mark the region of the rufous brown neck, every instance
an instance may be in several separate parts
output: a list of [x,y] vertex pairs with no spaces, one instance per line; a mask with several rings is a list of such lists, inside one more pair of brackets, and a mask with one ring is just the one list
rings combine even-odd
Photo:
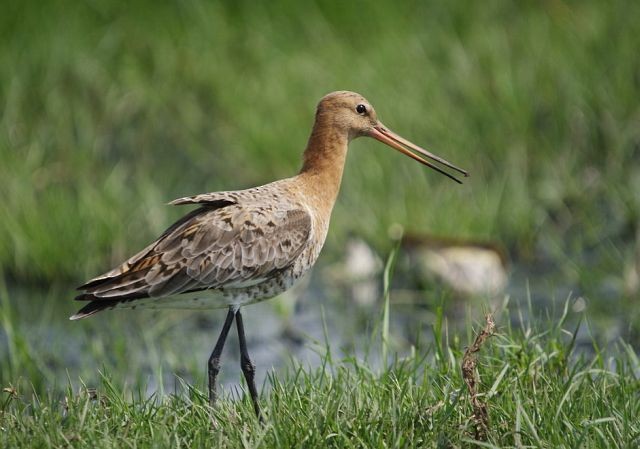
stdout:
[[303,181],[305,193],[318,202],[317,206],[326,211],[330,212],[338,194],[344,168],[349,140],[348,132],[332,123],[324,120],[323,114],[317,114],[316,121],[303,156],[303,164],[299,176]]

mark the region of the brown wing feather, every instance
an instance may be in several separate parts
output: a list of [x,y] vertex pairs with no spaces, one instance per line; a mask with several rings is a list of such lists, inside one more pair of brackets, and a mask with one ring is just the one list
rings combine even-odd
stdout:
[[258,283],[290,265],[305,246],[311,234],[311,216],[302,208],[284,204],[279,205],[237,204],[226,198],[223,203],[204,202],[205,206],[190,213],[171,227],[155,242],[117,268],[83,285],[80,289],[85,292],[76,299],[89,300],[110,300],[168,296],[190,291],[222,287],[237,288]]
[[133,271],[132,268],[153,250],[157,243],[175,231],[179,227],[201,213],[204,208],[211,207],[217,208],[224,207],[227,205],[234,204],[232,201],[227,203],[214,206],[206,206],[202,208],[194,210],[184,216],[167,229],[157,240],[145,248],[117,267],[102,275],[95,277],[77,288],[79,290],[88,290],[114,278],[129,272]]

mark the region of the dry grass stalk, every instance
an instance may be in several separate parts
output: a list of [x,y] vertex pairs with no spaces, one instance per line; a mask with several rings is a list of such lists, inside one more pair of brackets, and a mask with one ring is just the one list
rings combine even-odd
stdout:
[[480,350],[485,341],[494,334],[495,328],[495,323],[492,314],[485,315],[486,325],[476,337],[472,345],[466,349],[461,366],[463,378],[468,388],[473,409],[472,419],[475,425],[474,438],[479,441],[486,441],[488,429],[488,411],[487,406],[479,397],[478,387],[479,381],[476,371],[477,363],[476,353]]

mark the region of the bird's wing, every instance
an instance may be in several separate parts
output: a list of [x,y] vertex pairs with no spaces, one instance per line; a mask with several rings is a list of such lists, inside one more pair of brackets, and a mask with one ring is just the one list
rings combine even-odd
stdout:
[[161,297],[211,288],[239,288],[259,283],[289,266],[301,252],[311,235],[312,222],[309,213],[302,207],[282,203],[278,205],[244,204],[218,198],[189,213],[171,227],[155,242],[115,269],[90,281],[78,289],[85,292],[76,298],[82,300],[130,300],[149,297]]

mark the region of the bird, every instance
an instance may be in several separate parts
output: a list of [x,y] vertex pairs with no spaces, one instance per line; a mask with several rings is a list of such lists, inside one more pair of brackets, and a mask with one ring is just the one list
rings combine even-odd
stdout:
[[375,109],[362,95],[348,91],[335,91],[324,96],[317,105],[315,120],[302,160],[302,167],[297,175],[250,189],[207,193],[175,199],[169,205],[192,205],[198,207],[189,212],[163,232],[155,241],[120,265],[78,287],[80,293],[74,299],[88,303],[69,319],[76,320],[92,316],[103,310],[121,308],[228,309],[227,315],[207,364],[209,404],[213,407],[217,400],[216,382],[220,367],[220,357],[234,319],[239,339],[241,367],[257,417],[262,420],[255,380],[255,367],[248,353],[241,307],[272,298],[287,290],[315,264],[327,235],[331,214],[339,191],[349,143],[356,138],[366,136],[371,137],[460,183],[459,179],[446,169],[468,176],[468,172],[397,135],[379,121]]

